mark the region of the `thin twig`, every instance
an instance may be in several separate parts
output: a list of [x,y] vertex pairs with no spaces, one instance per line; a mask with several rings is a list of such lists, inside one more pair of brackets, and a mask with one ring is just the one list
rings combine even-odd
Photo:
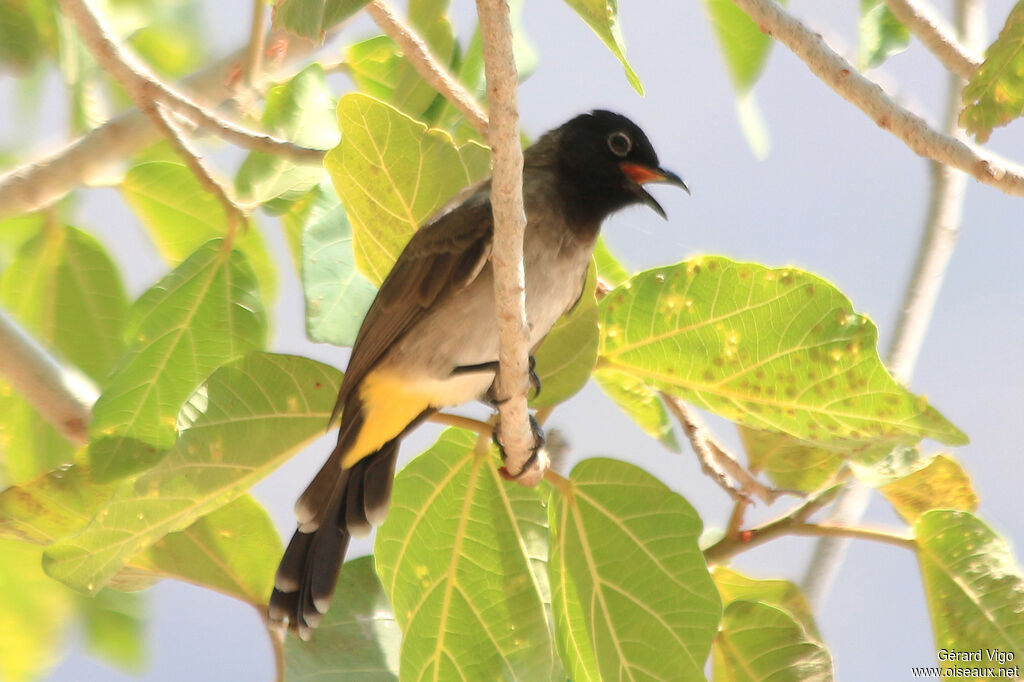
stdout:
[[783,493],[767,486],[759,481],[739,463],[737,459],[715,440],[706,427],[684,402],[674,396],[659,390],[660,396],[684,431],[705,473],[717,482],[722,489],[736,501],[747,501],[752,494],[770,505]]
[[431,416],[428,420],[435,423],[474,431],[480,434],[485,434],[489,437],[493,430],[493,426],[486,422],[464,416],[441,412],[437,412]]
[[226,140],[248,149],[261,151],[300,163],[318,164],[322,162],[324,150],[312,149],[253,130],[225,120],[211,111],[200,106],[184,95],[161,81],[146,67],[125,50],[121,46],[102,25],[98,17],[84,0],[60,0],[62,11],[73,20],[84,42],[99,64],[130,92],[136,92],[150,100],[160,102],[176,113],[194,121],[197,125]]
[[816,524],[810,523],[794,524],[788,531],[790,534],[810,536],[843,538],[848,540],[855,539],[862,539],[891,544],[912,551],[916,550],[916,541],[907,534],[892,530],[862,526],[853,526],[823,523]]
[[982,59],[974,53],[974,49],[961,44],[955,36],[953,30],[927,6],[916,4],[910,0],[885,0],[886,4],[893,15],[911,31],[942,63],[949,71],[969,80],[981,65]]
[[499,436],[506,454],[506,470],[523,485],[532,486],[540,482],[549,465],[546,453],[541,449],[532,467],[525,469],[536,443],[528,421],[527,395],[530,385],[528,377],[528,329],[525,308],[525,279],[523,261],[523,242],[526,223],[522,192],[523,160],[518,121],[517,89],[518,77],[512,46],[512,31],[507,0],[477,0],[490,114],[488,138],[493,154],[493,174],[491,200],[494,222],[492,261],[500,345],[497,383],[498,393],[504,400],[499,407],[501,418]]
[[775,0],[732,0],[766,32],[781,41],[806,63],[810,70],[842,97],[859,108],[881,127],[899,138],[915,153],[961,170],[980,181],[1011,195],[1024,196],[1024,169],[988,151],[976,147],[954,137],[934,130],[920,117],[897,104],[874,82],[861,75],[853,66],[828,46],[820,35],[809,29]]
[[250,35],[246,57],[245,68],[245,79],[247,84],[251,86],[259,79],[263,69],[263,56],[266,48],[267,28],[267,9],[265,0],[252,0],[252,17],[250,29]]
[[[933,160],[930,166],[932,181],[928,212],[914,270],[904,294],[899,318],[887,356],[887,365],[897,380],[908,384],[924,340],[960,229],[966,182],[966,175]],[[831,589],[849,546],[849,539],[842,537],[825,537],[816,544],[802,582],[805,595],[812,604],[820,606]],[[846,526],[857,523],[864,515],[870,502],[872,490],[861,484],[852,484],[840,494],[829,517],[829,521]],[[978,49],[984,38],[983,4],[978,0],[958,0],[956,7],[958,32],[969,49]],[[951,137],[965,135],[956,123],[961,105],[960,94],[965,82],[958,74],[950,73],[943,127]]]
[[424,80],[453,104],[465,117],[470,124],[487,140],[488,134],[488,117],[472,94],[450,74],[447,68],[434,57],[424,40],[407,24],[403,21],[385,0],[374,0],[365,7],[367,13],[373,20],[399,47],[405,56]]
[[0,372],[32,407],[63,436],[75,445],[84,445],[87,441],[92,407],[99,395],[99,390],[87,377],[76,371],[66,369],[0,308]]

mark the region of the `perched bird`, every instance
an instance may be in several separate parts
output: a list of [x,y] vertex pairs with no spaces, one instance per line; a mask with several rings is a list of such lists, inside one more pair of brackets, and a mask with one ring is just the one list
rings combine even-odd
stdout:
[[[385,517],[389,503],[400,438],[439,409],[486,397],[494,381],[499,348],[490,258],[493,228],[489,179],[468,191],[468,198],[433,217],[414,234],[383,283],[358,332],[332,417],[342,414],[336,448],[296,503],[297,528],[278,567],[269,610],[271,622],[288,625],[306,639],[328,608],[350,536],[364,534]],[[527,223],[523,247],[530,348],[536,348],[557,320],[579,300],[601,223],[613,212],[633,204],[644,203],[665,218],[665,211],[642,186],[651,182],[666,182],[687,189],[678,175],[662,168],[646,134],[626,117],[600,110],[578,116],[544,135],[524,152],[523,191]]]

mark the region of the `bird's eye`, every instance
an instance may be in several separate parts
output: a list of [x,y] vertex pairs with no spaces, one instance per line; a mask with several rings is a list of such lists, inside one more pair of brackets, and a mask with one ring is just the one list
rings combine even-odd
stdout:
[[616,156],[623,157],[627,156],[631,150],[633,145],[630,137],[625,133],[621,131],[617,131],[608,136],[608,147]]

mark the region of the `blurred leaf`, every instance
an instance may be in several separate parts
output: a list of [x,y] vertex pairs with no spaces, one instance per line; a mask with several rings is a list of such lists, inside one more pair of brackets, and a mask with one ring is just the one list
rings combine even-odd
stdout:
[[644,95],[644,90],[639,78],[628,62],[625,55],[625,46],[618,20],[618,0],[564,0],[585,21],[614,55],[618,58],[622,65],[629,82],[640,95]]
[[0,274],[4,271],[15,259],[28,241],[40,233],[44,225],[45,217],[43,213],[37,212],[0,220]]
[[335,592],[346,597],[338,600],[324,616],[311,641],[305,642],[295,637],[287,638],[284,645],[285,677],[290,682],[320,682],[326,679],[357,679],[361,682],[397,682],[401,639],[401,632],[374,569],[374,557],[361,557],[344,564]]
[[681,451],[673,429],[673,425],[659,396],[640,380],[625,372],[604,368],[599,357],[597,366],[592,375],[595,382],[615,404],[621,408],[643,431],[660,442],[669,450],[677,453]]
[[169,533],[183,528],[240,496],[307,443],[321,435],[333,407],[341,375],[336,370],[306,358],[251,352],[243,359],[218,369],[205,384],[202,401],[192,401],[195,406],[205,403],[204,409],[163,460],[138,478],[120,483],[109,501],[81,533],[48,547],[43,566],[49,575],[81,591],[96,592],[130,559]]
[[601,366],[631,374],[653,388],[663,390],[745,426],[780,431],[812,443],[843,450],[853,458],[880,447],[914,443],[926,437],[953,444],[967,443],[967,437],[922,398],[909,393],[890,376],[877,355],[877,330],[869,319],[855,313],[849,300],[827,281],[795,268],[774,269],[707,256],[676,265],[641,272],[608,294],[600,303],[602,330]]
[[778,608],[786,612],[798,622],[811,637],[820,640],[820,635],[816,626],[811,608],[799,587],[788,580],[776,579],[767,580],[750,578],[727,567],[718,565],[712,571],[712,576],[725,605],[735,601],[761,602]]
[[285,29],[300,36],[317,42],[322,41],[325,33],[343,20],[354,14],[366,4],[369,0],[275,0],[273,22],[276,27]]
[[751,469],[765,472],[775,486],[784,489],[808,492],[817,490],[834,476],[843,463],[843,457],[825,448],[815,446],[787,434],[776,431],[767,431],[737,426]]
[[597,359],[598,341],[598,313],[595,295],[597,266],[592,260],[580,300],[573,309],[558,320],[535,353],[536,369],[542,388],[540,394],[530,400],[530,406],[535,408],[553,406],[565,401],[582,389],[589,379]]
[[917,446],[899,446],[885,451],[881,456],[867,462],[855,461],[849,462],[851,470],[860,483],[877,488],[906,476],[916,470],[922,463],[923,459]]
[[[102,381],[123,350],[122,330],[127,306],[118,269],[99,242],[89,235],[69,226],[49,224],[23,246],[15,260],[5,269],[0,280],[0,305],[33,337],[72,365],[71,372],[79,369],[96,381]],[[0,449],[3,453],[10,484],[21,483],[70,460],[73,447],[4,381],[0,380]]]
[[559,650],[573,680],[629,679],[676,680],[702,679],[704,666],[721,614],[720,600],[697,542],[703,527],[695,509],[656,478],[629,463],[597,457],[582,461],[574,468],[564,490],[555,490],[548,508],[552,540],[549,574]]
[[[968,652],[981,651],[1009,654],[1019,662],[1024,653],[1024,578],[1008,544],[977,517],[967,512],[946,510],[933,510],[922,514],[913,525],[918,547],[918,556],[934,633],[936,650],[944,649]],[[1001,667],[998,661],[987,657],[982,666]],[[944,668],[955,667],[951,662],[939,662]]]
[[757,681],[770,679],[774,682],[829,682],[835,678],[830,653],[821,642],[814,638],[786,611],[764,603],[747,601],[734,601],[725,608],[721,628],[714,652],[713,669],[715,682],[726,681]]
[[861,0],[861,15],[859,25],[859,39],[858,66],[861,71],[877,67],[891,56],[906,49],[910,41],[910,32],[890,11],[883,0]]
[[266,510],[250,495],[245,494],[200,518],[183,530],[171,533],[159,539],[147,550],[131,559],[128,566],[147,571],[166,578],[172,578],[208,588],[257,606],[264,605],[273,586],[274,575],[283,550],[280,538]]
[[476,434],[449,428],[430,450],[413,460],[395,478],[392,510],[376,534],[375,557],[377,570],[404,634],[401,655],[401,672],[411,678],[487,680],[504,678],[531,680],[557,679],[557,663],[542,599],[522,536],[543,527],[544,510],[536,491],[505,484],[489,451],[483,455],[475,453]]
[[617,286],[628,279],[630,275],[628,271],[611,252],[604,237],[600,236],[597,241],[594,253],[594,257],[597,267],[598,277],[606,284],[612,287]]
[[186,30],[181,26],[165,23],[144,26],[133,32],[125,41],[132,51],[137,54],[158,73],[166,77],[179,77],[184,76],[195,70],[202,64],[205,45],[195,31]]
[[110,662],[127,671],[139,673],[143,670],[146,659],[144,608],[141,596],[137,594],[129,594],[106,589],[92,597],[78,596],[78,607],[83,619],[83,630],[86,647],[92,655]]
[[881,486],[879,490],[883,495],[895,508],[902,518],[912,524],[924,513],[933,509],[949,509],[973,512],[977,509],[979,500],[969,477],[957,461],[948,456],[940,454],[922,462],[916,470],[904,477]]
[[394,42],[388,36],[380,35],[348,46],[345,51],[344,60],[347,70],[359,90],[365,94],[383,101],[390,101],[397,85],[399,68],[404,59]]
[[143,295],[132,308],[126,334],[132,344],[94,407],[89,450],[93,476],[98,480],[111,480],[143,470],[158,460],[177,438],[176,420],[182,404],[215,368],[266,344],[267,324],[254,273],[240,252],[225,250],[222,239],[208,242]]
[[[334,106],[321,65],[314,63],[302,70],[287,82],[273,87],[268,92],[260,129],[276,136],[307,147],[327,149],[338,144],[338,132],[333,110]],[[274,200],[280,200],[265,208],[287,210],[290,204],[325,179],[325,171],[321,165],[297,165],[278,156],[253,150],[241,165],[236,178],[236,188],[240,197],[248,201],[262,204]]]
[[962,95],[965,106],[959,117],[959,124],[975,136],[979,144],[987,141],[994,127],[1005,125],[1024,113],[1024,52],[1021,48],[1024,43],[1024,0],[1020,0],[1011,11],[997,40],[987,49],[984,62],[963,90]]
[[[168,264],[176,266],[209,240],[225,236],[228,230],[228,222],[223,208],[218,200],[201,186],[193,174],[180,162],[155,161],[138,164],[129,170],[121,184],[122,193],[126,202],[147,228],[161,255]],[[277,272],[260,232],[254,228],[241,230],[233,245],[245,254],[257,276],[261,291],[268,302],[274,298],[277,284]]]
[[15,538],[36,544],[47,545],[82,529],[113,492],[113,484],[100,484],[93,482],[87,468],[81,465],[65,465],[18,486],[12,486],[0,492],[0,538]]
[[31,0],[0,0],[0,64],[20,73],[26,73],[32,70],[43,55],[43,48],[35,23],[26,9]]
[[373,284],[379,285],[416,229],[461,189],[486,175],[489,170],[489,150],[472,143],[457,148],[448,134],[425,126],[384,103],[362,94],[347,94],[339,100],[338,114],[342,135],[341,143],[327,154],[325,163],[353,227],[356,264]]
[[362,321],[376,294],[376,289],[356,268],[352,242],[352,228],[333,188],[329,184],[321,185],[316,202],[312,206],[302,238],[302,280],[306,302],[306,332],[311,341],[331,343],[340,346],[352,346]]
[[73,605],[73,595],[47,577],[40,568],[40,548],[12,540],[0,539],[0,634],[0,678],[6,682],[27,682],[41,678],[47,669],[57,662],[64,633],[71,621]]
[[291,258],[297,272],[301,272],[302,264],[302,235],[306,225],[313,213],[314,208],[325,201],[324,196],[326,183],[321,183],[290,204],[285,212],[279,216]]

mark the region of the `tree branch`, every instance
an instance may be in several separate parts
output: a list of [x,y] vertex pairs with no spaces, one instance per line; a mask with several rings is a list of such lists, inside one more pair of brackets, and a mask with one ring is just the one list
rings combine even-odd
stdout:
[[251,86],[259,78],[263,68],[263,57],[266,46],[267,29],[267,10],[265,0],[252,0],[252,17],[250,29],[250,38],[247,48],[244,72],[246,82]]
[[456,427],[474,431],[480,434],[485,434],[489,436],[493,431],[493,425],[476,419],[444,412],[436,412],[428,418],[428,421],[448,426]]
[[950,71],[965,79],[970,79],[981,65],[982,59],[974,54],[977,47],[968,48],[960,43],[954,35],[952,29],[946,25],[944,21],[924,5],[915,5],[911,0],[885,0],[886,4],[893,15],[911,31],[942,63]]
[[916,153],[962,171],[983,182],[1011,195],[1024,196],[1024,168],[987,151],[933,129],[921,118],[897,104],[875,83],[857,72],[855,68],[828,46],[820,35],[810,30],[774,0],[732,0],[767,33],[781,41],[806,63],[810,70],[842,97],[859,108],[881,127],[895,135]]
[[518,78],[512,47],[512,35],[508,2],[504,0],[477,0],[490,114],[488,138],[493,154],[493,173],[491,201],[494,218],[494,240],[491,259],[494,273],[495,297],[500,343],[499,359],[500,366],[496,382],[498,393],[504,400],[499,407],[501,418],[499,436],[507,456],[506,470],[522,484],[530,486],[538,484],[550,465],[545,452],[539,451],[533,466],[527,468],[535,442],[528,420],[527,394],[529,389],[528,368],[528,331],[525,308],[525,279],[523,263],[523,242],[526,223],[522,194],[523,160],[518,122],[517,90]]
[[88,440],[88,427],[91,420],[91,409],[99,395],[99,390],[88,378],[76,371],[66,369],[0,309],[0,371],[28,403],[63,436],[76,445],[84,445]]
[[[734,456],[715,440],[706,427],[689,408],[684,402],[674,396],[659,390],[660,396],[681,426],[698,458],[705,473],[717,482],[720,487],[738,503],[747,501],[752,493],[769,505],[782,493],[765,485],[743,467]],[[731,482],[730,477],[737,482],[738,487]]]
[[[913,273],[906,288],[899,318],[887,355],[887,365],[897,380],[908,384],[924,340],[959,233],[967,178],[963,173],[932,160],[930,166],[932,181],[928,212]],[[844,536],[823,537],[816,545],[802,582],[804,591],[811,604],[820,605],[831,589],[849,547],[849,538]],[[840,494],[829,517],[830,521],[845,524],[856,524],[864,515],[870,502],[872,489],[860,484],[853,484]],[[958,32],[970,49],[976,49],[982,44],[984,27],[983,6],[979,0],[957,0],[956,7]],[[966,81],[958,75],[951,72],[948,88],[944,127],[949,135],[963,138],[964,134],[957,122],[961,105],[960,93]]]
[[446,67],[435,58],[422,38],[396,14],[392,7],[384,0],[374,0],[365,7],[366,12],[381,29],[387,35],[399,46],[405,57],[413,66],[421,77],[455,106],[472,126],[486,139],[488,135],[488,117],[472,94],[450,74]]

